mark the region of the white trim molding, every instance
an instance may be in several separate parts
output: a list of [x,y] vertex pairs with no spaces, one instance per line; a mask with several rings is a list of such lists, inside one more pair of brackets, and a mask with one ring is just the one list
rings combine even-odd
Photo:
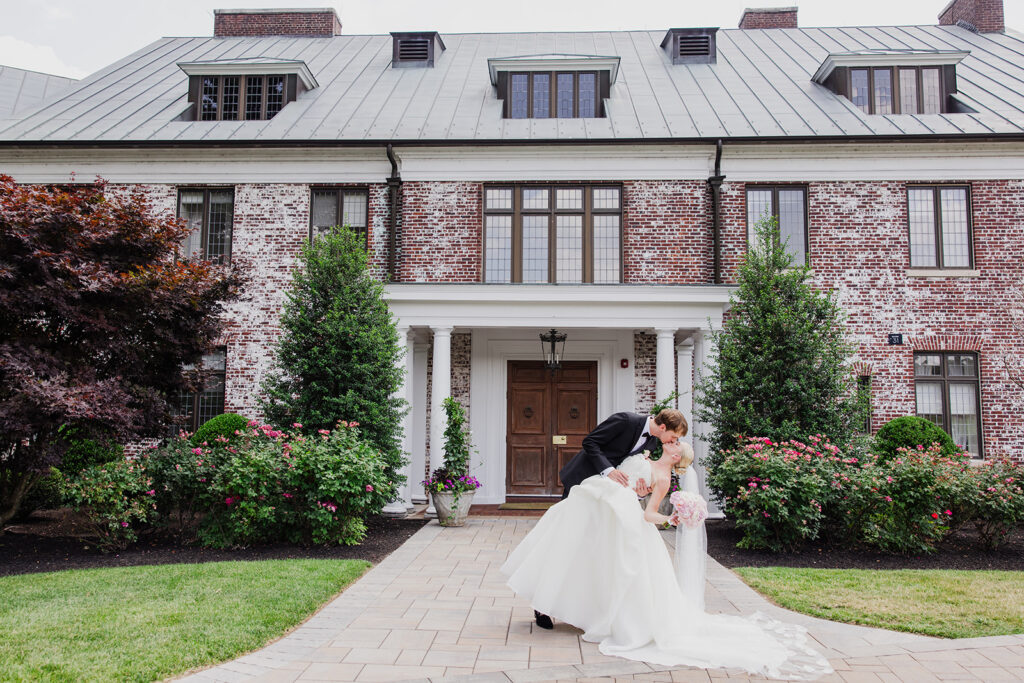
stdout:
[[970,51],[946,50],[918,50],[914,49],[898,50],[863,50],[851,52],[829,54],[819,67],[812,79],[815,83],[824,84],[836,67],[881,67],[904,66],[934,66],[955,65],[969,55]]
[[387,284],[384,297],[402,327],[435,327],[441,325],[463,328],[536,328],[650,329],[670,322],[674,329],[698,329],[721,324],[733,287],[725,286],[603,285],[512,285],[490,284]]
[[981,271],[977,269],[927,269],[915,268],[906,270],[907,277],[926,278],[944,278],[948,277],[955,278],[972,278],[981,276]]
[[178,62],[177,66],[186,74],[190,76],[214,75],[223,76],[271,75],[297,75],[307,90],[311,90],[319,87],[317,81],[304,61],[300,60],[289,60],[261,57],[218,60],[183,62]]
[[598,71],[605,70],[610,72],[610,84],[615,84],[621,57],[613,56],[566,54],[539,54],[533,55],[513,56],[487,59],[491,85],[497,85],[498,77],[498,72],[523,71]]

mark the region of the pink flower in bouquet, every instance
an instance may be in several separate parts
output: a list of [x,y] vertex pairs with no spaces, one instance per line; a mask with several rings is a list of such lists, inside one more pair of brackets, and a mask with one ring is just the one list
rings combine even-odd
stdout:
[[669,520],[676,525],[682,524],[689,528],[696,528],[706,520],[708,514],[706,501],[700,495],[687,491],[676,491],[669,498],[674,508],[674,512]]

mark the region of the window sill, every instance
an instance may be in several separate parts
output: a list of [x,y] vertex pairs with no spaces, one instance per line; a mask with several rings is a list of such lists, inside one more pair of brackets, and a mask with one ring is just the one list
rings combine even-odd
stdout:
[[977,269],[937,269],[915,268],[906,270],[907,277],[936,278],[958,278],[981,277],[981,272]]

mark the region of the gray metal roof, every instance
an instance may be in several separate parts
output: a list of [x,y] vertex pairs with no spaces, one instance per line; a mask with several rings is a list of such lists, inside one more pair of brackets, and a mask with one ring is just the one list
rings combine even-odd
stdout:
[[[901,26],[718,31],[716,64],[674,65],[659,46],[665,32],[651,31],[561,33],[444,34],[445,49],[431,69],[391,69],[391,36],[352,35],[329,38],[164,38],[83,80],[59,98],[11,125],[0,123],[0,141],[80,142],[413,141],[632,140],[652,139],[997,134],[1024,133],[1024,35],[1017,32],[977,34],[956,26]],[[958,98],[978,113],[868,116],[811,79],[829,53],[880,50],[959,50],[971,52],[957,67]],[[622,61],[606,104],[607,118],[505,120],[488,72],[488,59],[541,54],[618,55]],[[175,63],[254,58],[304,61],[319,83],[268,121],[197,122],[180,120],[187,107],[187,77]]]
[[0,65],[0,120],[22,113],[47,101],[52,100],[71,85],[77,82],[75,79],[26,70]]

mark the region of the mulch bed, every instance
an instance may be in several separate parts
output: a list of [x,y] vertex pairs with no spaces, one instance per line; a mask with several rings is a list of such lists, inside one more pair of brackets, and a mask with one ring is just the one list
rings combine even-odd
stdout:
[[[421,519],[370,518],[366,540],[358,546],[303,546],[276,544],[237,550],[217,550],[182,545],[165,536],[152,535],[125,551],[102,553],[92,545],[79,520],[66,509],[36,512],[28,520],[6,527],[7,533],[0,535],[0,576],[83,568],[243,560],[308,558],[319,559],[363,559],[376,563],[396,549],[428,521]],[[863,550],[851,550],[821,545],[810,546],[798,552],[779,554],[735,548],[741,536],[730,520],[712,520],[707,523],[708,553],[726,567],[755,566],[861,569],[984,569],[1024,571],[1024,527],[1018,529],[1008,544],[990,553],[973,547],[977,537],[972,529],[962,529],[945,541],[934,554],[918,556],[887,555]]]
[[65,509],[35,512],[28,520],[8,526],[0,537],[0,576],[71,569],[244,560],[287,559],[361,559],[376,563],[395,550],[425,524],[425,520],[411,520],[376,517],[369,519],[367,538],[358,546],[314,546],[306,547],[288,544],[275,544],[236,550],[216,550],[193,546],[184,546],[165,536],[154,535],[142,538],[136,545],[124,551],[102,553],[82,533],[82,523]]
[[924,569],[1024,571],[1024,527],[1018,528],[1008,543],[993,552],[976,548],[976,533],[970,527],[959,530],[946,539],[936,552],[928,555],[888,555],[861,549],[853,550],[820,545],[813,545],[793,553],[779,554],[735,548],[741,536],[730,520],[709,520],[707,524],[708,554],[727,568],[777,566],[808,568],[865,569]]

